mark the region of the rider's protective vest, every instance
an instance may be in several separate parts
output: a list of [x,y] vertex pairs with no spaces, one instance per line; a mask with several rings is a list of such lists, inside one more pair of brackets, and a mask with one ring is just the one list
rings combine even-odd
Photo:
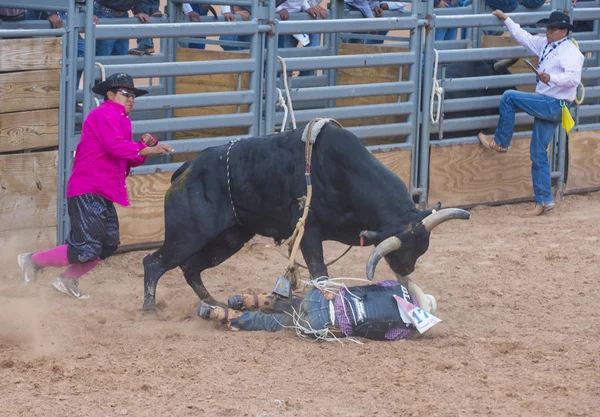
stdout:
[[353,335],[370,339],[385,340],[385,335],[391,328],[405,328],[409,327],[401,318],[397,302],[393,296],[396,295],[412,303],[411,298],[406,287],[400,284],[395,286],[384,286],[372,285],[356,287],[350,287],[348,291],[344,294],[344,300],[353,330]]

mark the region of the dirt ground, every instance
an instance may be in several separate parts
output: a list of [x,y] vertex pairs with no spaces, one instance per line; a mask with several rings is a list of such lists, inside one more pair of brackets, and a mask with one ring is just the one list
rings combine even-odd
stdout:
[[[177,268],[163,277],[158,286],[159,311],[156,316],[141,313],[144,252],[122,254],[103,262],[82,281],[82,288],[93,296],[87,301],[69,299],[49,287],[58,270],[46,270],[35,285],[22,284],[13,257],[3,256],[0,277],[0,416],[372,416],[597,416],[600,405],[600,331],[598,264],[600,240],[600,192],[587,195],[566,197],[551,214],[534,219],[522,216],[531,206],[527,204],[474,208],[471,221],[448,222],[436,229],[428,252],[419,261],[412,279],[437,297],[441,323],[417,341],[317,343],[299,339],[294,333],[234,332],[220,330],[194,315],[198,301]],[[208,288],[220,300],[249,287],[269,291],[286,263],[270,240],[259,238],[232,259],[204,274]],[[362,277],[369,249],[356,248],[329,270],[331,276]],[[326,257],[332,259],[344,249],[340,244],[326,244]],[[391,279],[393,275],[386,265],[379,264],[376,280]]]

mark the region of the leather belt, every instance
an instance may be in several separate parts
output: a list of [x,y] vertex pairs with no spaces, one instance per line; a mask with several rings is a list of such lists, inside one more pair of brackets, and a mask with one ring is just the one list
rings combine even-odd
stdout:
[[99,10],[113,15],[119,17],[121,17],[128,14],[128,12],[126,11],[120,11],[109,8],[102,5],[95,1],[94,2],[94,7]]

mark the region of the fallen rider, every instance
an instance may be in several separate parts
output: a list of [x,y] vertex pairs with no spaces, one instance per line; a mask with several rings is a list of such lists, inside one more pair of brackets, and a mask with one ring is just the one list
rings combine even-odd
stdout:
[[333,280],[316,283],[317,288],[311,291],[303,298],[294,296],[290,299],[281,298],[273,294],[245,294],[232,296],[228,301],[229,309],[201,303],[197,313],[202,318],[223,324],[233,330],[252,330],[277,331],[287,328],[295,329],[299,335],[322,340],[334,340],[340,337],[360,337],[377,340],[409,339],[424,332],[441,320],[432,315],[436,310],[437,302],[431,294],[425,294],[412,280],[406,279],[405,286],[395,281],[384,281],[369,285],[348,287],[338,284]]

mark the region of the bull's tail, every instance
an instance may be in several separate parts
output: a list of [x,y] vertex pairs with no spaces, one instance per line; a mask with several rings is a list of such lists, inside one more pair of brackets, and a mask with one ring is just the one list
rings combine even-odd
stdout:
[[302,141],[305,142],[309,139],[309,143],[314,144],[318,135],[325,124],[329,122],[333,122],[337,124],[340,128],[344,128],[341,124],[334,119],[328,118],[316,118],[311,120],[305,128],[302,135]]

